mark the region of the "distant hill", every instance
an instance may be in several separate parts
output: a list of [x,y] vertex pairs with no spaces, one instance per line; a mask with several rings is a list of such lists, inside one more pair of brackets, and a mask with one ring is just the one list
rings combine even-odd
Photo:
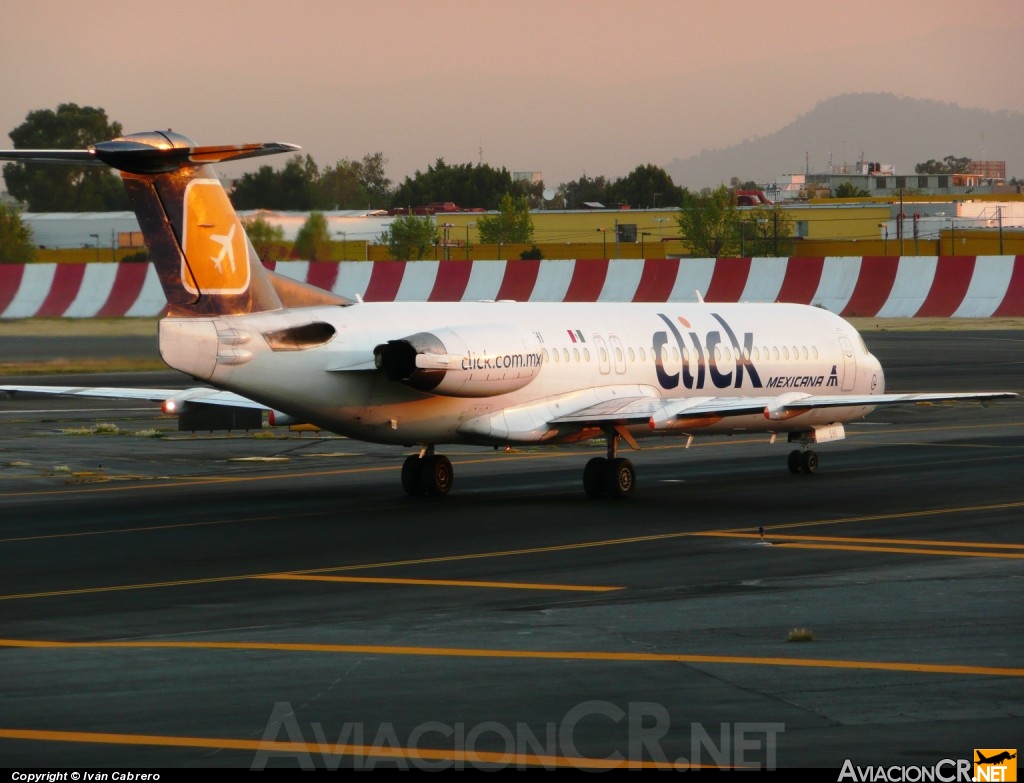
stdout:
[[[1024,113],[968,109],[943,102],[902,97],[887,93],[858,93],[839,95],[819,102],[813,109],[780,130],[724,149],[707,150],[685,159],[675,159],[664,167],[676,184],[694,189],[728,183],[731,177],[760,182],[773,181],[777,175],[805,173],[808,159],[811,173],[827,173],[830,155],[836,172],[845,160],[851,168],[863,154],[864,160],[896,165],[897,174],[914,174],[913,165],[932,159],[940,160],[948,155],[983,160],[1006,160],[1008,177],[1024,177]],[[756,118],[752,118],[751,128],[756,128]]]

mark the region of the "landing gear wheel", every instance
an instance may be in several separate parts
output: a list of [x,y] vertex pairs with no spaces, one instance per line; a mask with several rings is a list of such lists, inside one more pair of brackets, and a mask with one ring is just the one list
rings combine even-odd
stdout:
[[584,489],[587,496],[593,499],[599,499],[605,495],[607,486],[605,477],[609,462],[606,458],[600,457],[594,457],[588,461],[585,467],[583,478]]
[[797,450],[794,450],[789,453],[788,460],[788,467],[791,473],[798,474],[803,472],[802,465],[802,459],[803,455],[801,451]]
[[452,488],[454,477],[454,472],[450,460],[444,456],[435,454],[426,456],[421,461],[420,485],[422,493],[433,496],[446,495]]
[[803,472],[807,474],[812,474],[816,473],[818,466],[818,456],[814,451],[808,450],[801,455],[801,467]]
[[635,470],[630,460],[623,458],[616,458],[608,461],[605,475],[606,489],[609,497],[625,497],[632,493],[636,483]]
[[421,460],[418,454],[408,455],[403,464],[401,474],[401,482],[403,490],[408,494],[412,496],[416,496],[422,494],[423,490],[421,484]]

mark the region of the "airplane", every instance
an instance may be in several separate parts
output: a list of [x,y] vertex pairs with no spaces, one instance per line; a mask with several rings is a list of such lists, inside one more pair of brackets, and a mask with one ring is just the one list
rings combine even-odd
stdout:
[[287,278],[263,268],[211,164],[293,151],[299,147],[280,143],[203,146],[173,131],[151,131],[93,144],[84,150],[0,150],[0,159],[112,166],[121,173],[168,302],[167,315],[158,323],[161,358],[171,367],[212,386],[181,391],[0,386],[4,390],[163,400],[165,413],[216,405],[269,410],[279,423],[302,422],[354,439],[419,448],[402,464],[401,485],[410,496],[445,495],[453,488],[454,473],[450,460],[436,450],[444,443],[507,446],[572,443],[603,438],[607,451],[584,465],[583,488],[589,498],[630,496],[638,484],[632,461],[619,455],[620,443],[637,450],[644,437],[697,435],[760,433],[795,444],[786,464],[793,473],[815,474],[819,458],[811,446],[844,439],[846,425],[882,406],[956,400],[990,401],[1018,396],[1008,392],[886,394],[884,371],[851,323],[819,307],[791,304],[693,302],[682,303],[362,302]]
[[1016,752],[1012,753],[1005,751],[999,753],[990,758],[985,757],[980,751],[976,751],[978,764],[999,764],[1002,762],[1016,758]]

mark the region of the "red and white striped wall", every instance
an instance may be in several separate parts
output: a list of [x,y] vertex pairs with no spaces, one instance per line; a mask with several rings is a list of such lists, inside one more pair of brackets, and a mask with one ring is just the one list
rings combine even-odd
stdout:
[[[573,260],[505,261],[315,262],[292,261],[275,264],[278,272],[354,299],[358,293],[366,301],[470,301],[474,300],[651,302],[696,301],[698,291],[707,302],[780,301],[819,305],[845,316],[898,317],[1024,317],[1024,256],[876,257]],[[0,265],[0,318],[158,316],[166,304],[152,264],[102,264],[60,264]]]

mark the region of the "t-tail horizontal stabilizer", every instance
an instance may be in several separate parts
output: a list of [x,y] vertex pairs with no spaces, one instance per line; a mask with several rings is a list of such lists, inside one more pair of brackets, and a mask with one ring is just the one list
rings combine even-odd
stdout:
[[347,299],[303,283],[285,280],[263,268],[227,195],[210,164],[299,150],[299,146],[277,142],[218,146],[199,146],[186,136],[169,131],[151,131],[95,144],[84,150],[0,150],[0,159],[31,162],[107,165],[120,171],[167,299],[171,316],[202,316],[250,313],[295,306],[351,304]]

